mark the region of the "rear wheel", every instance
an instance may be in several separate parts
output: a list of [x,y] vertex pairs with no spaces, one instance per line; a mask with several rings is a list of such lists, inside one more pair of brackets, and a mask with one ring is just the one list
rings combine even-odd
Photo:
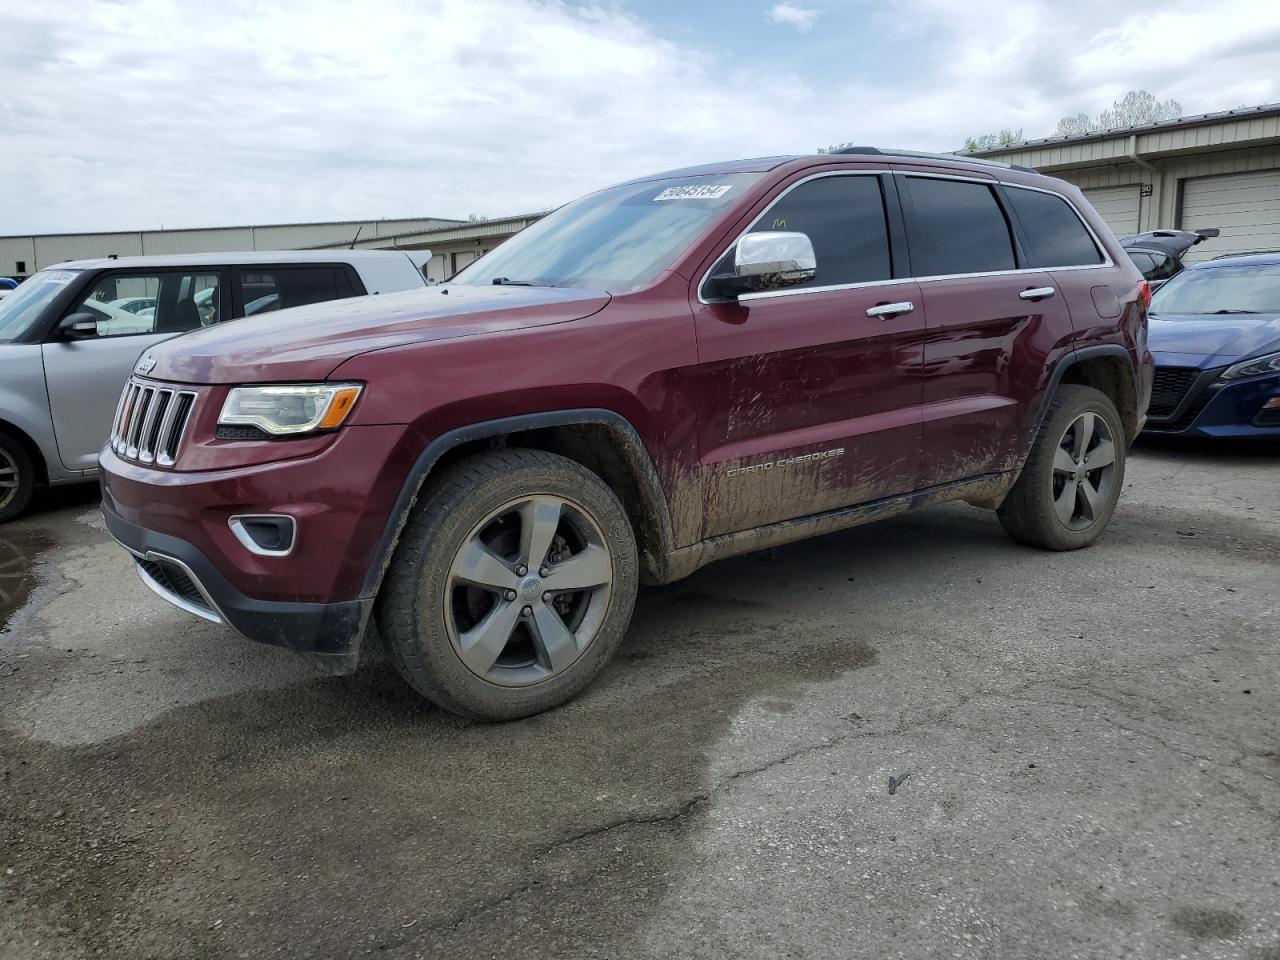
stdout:
[[1019,542],[1054,550],[1070,550],[1088,546],[1099,537],[1112,517],[1123,484],[1126,456],[1125,434],[1120,416],[1109,396],[1091,387],[1071,384],[1060,386],[1051,403],[1023,472],[997,513],[1006,532]]
[[419,693],[446,709],[482,720],[506,720],[541,712],[572,698],[591,681],[616,650],[630,620],[638,581],[634,536],[622,505],[603,481],[574,461],[541,451],[509,449],[476,456],[454,466],[437,483],[407,524],[378,605],[378,625],[394,666]]
[[34,491],[36,480],[35,466],[30,456],[21,443],[10,434],[0,431],[0,523],[14,519],[26,509]]

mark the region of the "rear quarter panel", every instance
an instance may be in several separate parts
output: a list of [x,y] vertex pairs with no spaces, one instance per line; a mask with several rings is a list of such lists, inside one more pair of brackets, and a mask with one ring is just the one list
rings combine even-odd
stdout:
[[1135,373],[1136,413],[1139,423],[1144,419],[1151,389],[1152,359],[1147,344],[1147,309],[1141,300],[1142,275],[1124,251],[1113,232],[1076,186],[1066,182],[1011,171],[1004,179],[1010,182],[1053,189],[1067,198],[1088,224],[1110,262],[1098,268],[1049,270],[1056,286],[1068,305],[1075,332],[1075,348],[1080,349],[1103,346],[1120,347],[1129,356]]

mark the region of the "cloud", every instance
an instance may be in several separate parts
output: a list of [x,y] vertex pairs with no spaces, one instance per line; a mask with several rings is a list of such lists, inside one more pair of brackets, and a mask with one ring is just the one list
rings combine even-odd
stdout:
[[818,11],[788,3],[778,3],[771,8],[768,13],[769,18],[776,23],[794,26],[800,33],[807,33],[812,29],[818,16]]
[[1048,135],[1063,114],[1100,111],[1132,87],[1179,99],[1190,112],[1280,100],[1280,80],[1270,60],[1280,41],[1280,11],[1257,0],[1223,0],[1215,6],[1173,3],[1168,13],[1127,12],[1103,0],[1078,0],[1069,9],[1047,0],[906,1],[874,13],[828,10],[791,61],[782,45],[765,61],[714,45],[715,38],[684,39],[612,2],[597,5],[544,0],[365,0],[356,17],[348,0],[315,0],[303,5],[220,0],[215,15],[181,0],[64,1],[13,6],[0,35],[0,234],[422,216],[508,215],[556,206],[586,191],[663,169],[729,158],[805,152],[842,141],[936,150],[957,148],[968,134],[1022,126],[1027,136]]

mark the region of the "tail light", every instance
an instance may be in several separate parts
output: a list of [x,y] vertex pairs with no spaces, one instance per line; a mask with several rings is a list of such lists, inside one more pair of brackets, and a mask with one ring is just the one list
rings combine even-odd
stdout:
[[1149,282],[1145,279],[1140,282],[1138,294],[1138,300],[1144,312],[1149,308],[1152,298],[1152,291]]

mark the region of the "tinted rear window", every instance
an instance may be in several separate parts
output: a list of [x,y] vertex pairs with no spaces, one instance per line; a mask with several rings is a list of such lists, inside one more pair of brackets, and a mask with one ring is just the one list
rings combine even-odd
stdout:
[[1055,267],[1098,264],[1103,262],[1103,258],[1084,224],[1069,204],[1061,197],[1054,194],[1008,186],[1006,190],[1012,206],[1030,246],[1029,254],[1032,266],[1047,268]]
[[246,269],[240,276],[242,300],[246,316],[349,297],[357,295],[344,269],[336,266],[302,267],[272,267],[260,269]]
[[906,211],[912,274],[921,277],[1013,270],[1016,265],[1009,227],[992,189],[985,184],[957,180],[905,177],[900,182],[905,186],[909,201]]

